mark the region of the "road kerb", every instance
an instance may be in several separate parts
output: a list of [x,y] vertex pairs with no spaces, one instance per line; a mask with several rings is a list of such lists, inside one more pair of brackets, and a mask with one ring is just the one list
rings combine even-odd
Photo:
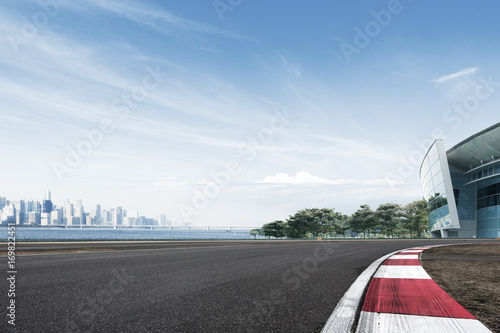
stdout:
[[486,333],[491,331],[444,291],[425,271],[421,266],[419,261],[413,260],[414,252],[424,250],[423,248],[415,248],[401,251],[387,258],[388,260],[381,263],[370,282],[362,307],[356,331],[358,333],[381,333],[392,332],[425,333],[429,332],[438,333],[465,332]]
[[350,287],[339,302],[323,328],[321,333],[330,333],[351,332],[354,326],[356,318],[356,315],[361,304],[364,292],[372,277],[382,262],[399,251],[397,251],[386,255],[376,260],[366,269],[361,274]]

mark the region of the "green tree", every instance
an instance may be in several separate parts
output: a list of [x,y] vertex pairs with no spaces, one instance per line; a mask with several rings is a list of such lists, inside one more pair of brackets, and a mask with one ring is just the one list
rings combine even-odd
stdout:
[[315,237],[321,234],[334,233],[342,233],[342,228],[343,214],[336,212],[332,209],[324,208],[321,209],[315,208],[312,209],[306,209],[300,210],[289,218],[287,221],[287,236],[291,238],[305,238],[309,232]]
[[369,205],[361,205],[360,208],[349,217],[347,222],[350,230],[356,233],[360,234],[362,233],[364,238],[366,238],[367,233],[372,232],[377,232],[377,224],[374,211],[371,209]]
[[427,233],[429,229],[428,214],[428,205],[427,200],[424,199],[420,200],[414,201],[406,205],[403,209],[404,213],[405,223],[409,232],[411,237],[421,238]]
[[253,235],[254,237],[255,240],[257,235],[262,235],[262,230],[260,229],[254,229],[250,230],[250,235]]
[[282,221],[276,221],[265,224],[262,228],[262,234],[269,237],[282,238],[286,236],[285,231],[286,227],[286,223]]
[[388,236],[393,237],[396,235],[396,231],[399,230],[403,213],[401,205],[393,203],[387,203],[379,205],[379,206],[375,212],[375,217],[379,225],[381,232]]
[[286,233],[288,237],[293,238],[305,238],[310,231],[311,230],[310,226],[313,222],[313,216],[309,208],[308,209],[300,210],[289,218],[287,221],[287,226]]
[[286,233],[289,238],[304,238],[310,233],[315,237],[322,235],[334,233],[342,233],[342,228],[345,217],[344,215],[329,208],[309,208],[300,210],[289,218],[287,221],[287,228]]
[[318,217],[320,222],[321,228],[320,227],[321,234],[325,235],[332,234],[344,234],[344,223],[347,217],[340,212],[336,212],[332,209],[328,209],[324,208],[319,212]]

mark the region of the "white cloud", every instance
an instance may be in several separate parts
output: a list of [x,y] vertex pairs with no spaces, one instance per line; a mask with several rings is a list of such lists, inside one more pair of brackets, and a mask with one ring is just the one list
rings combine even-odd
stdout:
[[480,69],[477,67],[469,67],[448,75],[442,76],[433,80],[434,82],[439,84],[462,77],[471,75],[477,72]]
[[221,36],[227,38],[242,39],[251,40],[251,38],[229,31],[221,29],[209,24],[204,24],[177,16],[159,8],[155,8],[137,3],[122,1],[116,1],[112,0],[106,1],[94,1],[91,2],[97,6],[133,21],[139,24],[145,25],[162,33],[170,35],[178,35],[177,31],[183,31],[197,33],[207,35]]
[[354,181],[351,179],[346,179],[330,180],[320,177],[312,175],[304,171],[299,171],[295,176],[291,176],[286,173],[280,173],[274,176],[268,176],[261,180],[257,183],[274,184],[291,184],[295,185],[308,184],[328,184],[335,185],[349,183]]
[[301,76],[300,66],[294,63],[293,64],[289,63],[289,62],[284,56],[280,55],[280,58],[282,62],[283,67],[287,70],[288,73],[298,78],[302,77]]
[[321,144],[316,145],[319,148],[311,150],[321,154],[329,154],[339,156],[360,156],[366,158],[370,158],[383,161],[394,161],[395,159],[392,153],[387,152],[385,148],[379,145],[377,145],[371,142],[366,143],[362,141],[355,139],[331,136],[319,134],[311,134],[311,137],[318,139]]
[[158,177],[153,184],[153,187],[183,187],[188,185],[188,182],[181,180],[180,180],[176,177],[172,177],[162,178]]

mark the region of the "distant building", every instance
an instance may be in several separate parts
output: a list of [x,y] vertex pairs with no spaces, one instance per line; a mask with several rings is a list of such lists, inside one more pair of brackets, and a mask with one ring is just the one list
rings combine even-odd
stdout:
[[41,225],[50,225],[52,221],[51,220],[51,213],[54,207],[53,206],[51,199],[51,192],[47,190],[45,197],[45,198],[42,202],[42,208]]
[[26,205],[24,200],[20,200],[18,201],[14,201],[13,204],[15,209],[16,219],[16,224],[21,225],[26,223],[27,222],[26,209]]
[[142,222],[142,225],[151,226],[159,225],[158,224],[158,220],[150,218],[147,218],[143,216],[141,217],[140,218]]
[[69,218],[74,216],[74,211],[73,204],[69,202],[71,201],[68,199],[67,199],[64,204],[64,208],[63,215],[64,223],[69,224],[68,221]]
[[53,208],[53,206],[52,201],[48,200],[43,200],[42,205],[42,213],[48,213],[52,212]]
[[74,212],[74,217],[78,218],[78,219],[82,225],[86,223],[86,219],[84,209],[82,202],[82,200],[78,200],[75,207]]
[[103,224],[105,225],[109,225],[113,224],[113,213],[112,211],[102,210],[102,216]]
[[136,221],[136,225],[140,225],[139,226],[145,225],[145,217],[143,216],[141,216],[137,218]]
[[72,216],[67,218],[66,219],[66,224],[69,225],[79,225],[81,224],[80,219],[80,218]]
[[29,211],[29,216],[28,223],[32,225],[40,225],[41,223],[41,213],[35,211],[31,211],[30,213]]
[[131,226],[135,225],[136,221],[136,218],[132,217],[123,217],[122,222],[122,224],[127,226]]
[[4,207],[8,205],[7,203],[7,199],[4,197],[0,197],[0,211],[3,210]]
[[430,147],[421,164],[420,175],[424,197],[428,200],[430,229],[433,238],[500,238],[500,123],[496,124],[466,139],[447,151],[442,140],[436,140]]
[[125,214],[124,213],[123,220],[123,224],[126,225],[131,225],[129,226],[137,225],[138,221],[137,220],[139,216],[139,212],[137,211],[128,211],[125,216]]
[[53,210],[51,213],[51,223],[49,223],[55,225],[59,225],[63,224],[63,210],[64,209],[60,208],[56,210]]
[[159,225],[171,225],[172,221],[167,220],[165,215],[160,216],[160,223],[158,220],[140,216],[138,211],[128,211],[120,206],[114,207],[108,211],[102,208],[100,204],[95,205],[97,206],[87,214],[81,200],[77,200],[74,206],[70,201],[70,199],[66,199],[61,207],[57,207],[52,201],[51,192],[47,191],[44,198],[41,202],[32,200],[21,200],[10,202],[4,197],[0,197],[0,224],[15,223],[21,225],[25,224],[49,226],[52,225],[113,225],[117,226],[124,225],[132,226],[137,225],[146,225],[150,226]]
[[96,224],[98,225],[103,224],[102,211],[101,205],[97,203],[95,211]]
[[42,212],[42,207],[40,202],[31,200],[32,201],[26,201],[26,208],[27,212],[31,212],[40,213]]
[[41,213],[41,225],[50,225],[51,223],[51,214],[49,213]]
[[113,225],[118,226],[123,224],[123,216],[122,207],[114,207],[113,210]]
[[87,214],[86,219],[85,225],[89,225],[88,226],[92,225],[96,225],[96,218],[89,215],[88,216]]

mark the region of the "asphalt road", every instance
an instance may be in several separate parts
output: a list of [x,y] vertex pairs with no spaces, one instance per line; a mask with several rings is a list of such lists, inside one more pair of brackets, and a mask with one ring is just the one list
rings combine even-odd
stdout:
[[[26,255],[17,257],[16,294],[16,329],[7,323],[8,290],[9,286],[5,278],[0,279],[1,309],[0,332],[319,332],[343,295],[361,272],[375,260],[388,253],[404,248],[423,245],[452,243],[444,240],[305,242],[261,242],[223,243],[213,247],[202,243],[194,247],[141,249],[101,252]],[[2,257],[3,267],[7,276],[7,257]]]

